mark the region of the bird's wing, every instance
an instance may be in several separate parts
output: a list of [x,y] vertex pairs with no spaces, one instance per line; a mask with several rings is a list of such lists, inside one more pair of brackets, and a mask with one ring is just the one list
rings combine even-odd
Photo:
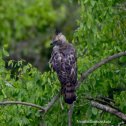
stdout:
[[56,71],[58,74],[61,69],[62,64],[63,60],[63,55],[57,51],[53,51],[51,57],[50,62],[51,66],[55,72]]
[[66,52],[57,52],[53,51],[52,54],[50,62],[52,67],[53,67],[54,71],[56,71],[60,81],[62,84],[71,83],[73,83],[75,86],[77,79],[77,72],[76,59],[76,55],[75,50],[71,47],[72,48],[67,48],[69,49],[64,51]]
[[77,72],[76,59],[76,54],[74,49],[72,48],[68,51],[70,52],[66,55],[65,68],[67,74],[67,78],[69,78],[70,83],[75,84],[76,84],[77,78]]

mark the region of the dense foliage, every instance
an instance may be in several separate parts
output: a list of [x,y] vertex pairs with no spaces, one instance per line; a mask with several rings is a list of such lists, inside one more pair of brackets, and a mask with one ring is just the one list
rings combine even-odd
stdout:
[[[16,61],[11,59],[8,63],[5,57],[9,56],[8,52],[6,51],[14,41],[23,41],[31,37],[31,42],[37,36],[39,32],[44,34],[44,30],[49,32],[50,28],[54,28],[53,26],[57,21],[59,17],[57,17],[58,12],[52,7],[52,0],[39,0],[33,1],[21,0],[23,1],[17,0],[8,1],[0,0],[0,29],[1,33],[0,35],[1,41],[0,64],[0,101],[23,101],[33,103],[44,106],[50,101],[53,96],[57,94],[58,90],[60,90],[60,85],[56,75],[52,70],[42,73],[36,68],[29,63],[23,60]],[[80,77],[81,73],[85,71],[89,68],[94,64],[98,62],[102,59],[110,55],[126,50],[126,45],[125,47],[126,39],[126,17],[125,5],[124,0],[108,0],[104,1],[100,0],[79,0],[79,4],[81,7],[80,20],[77,20],[78,25],[78,29],[74,32],[73,42],[77,50],[78,58],[78,78]],[[102,120],[111,121],[111,125],[117,125],[121,120],[114,116],[108,113],[103,112],[100,110],[96,109],[91,106],[89,101],[84,98],[88,96],[95,98],[96,97],[106,97],[115,101],[114,106],[118,107],[122,112],[126,113],[126,107],[125,109],[126,101],[126,77],[125,73],[126,69],[126,57],[122,57],[103,66],[90,75],[88,79],[83,83],[77,91],[77,101],[75,102],[75,106],[73,114],[73,125],[82,125],[78,123],[78,121],[89,120]],[[46,114],[43,115],[36,109],[29,107],[17,105],[9,106],[0,106],[0,126],[37,126],[43,124],[50,126],[55,125],[60,126],[66,126],[68,121],[67,114],[69,106],[65,104],[61,97]],[[45,46],[49,47],[49,41],[45,38]],[[87,126],[90,125],[98,125],[96,124],[86,124]],[[34,31],[34,26],[37,30],[37,32]],[[61,12],[65,11],[62,7]],[[63,18],[63,12],[60,16]],[[41,48],[35,49],[38,51]],[[98,124],[101,126],[104,124]]]
[[[80,27],[78,28],[76,33],[75,34],[75,40],[78,52],[78,72],[81,73],[89,68],[94,64],[106,57],[122,51],[126,50],[125,42],[126,44],[126,19],[125,17],[126,13],[124,10],[124,1],[112,0],[100,1],[102,0],[92,0],[94,1],[86,0],[80,0],[81,8],[81,20],[78,22]],[[115,106],[119,107],[119,109],[126,113],[125,105],[126,103],[124,99],[126,99],[126,77],[125,73],[126,69],[126,57],[122,57],[109,63],[103,66],[97,70],[87,79],[86,83],[82,84],[80,88],[77,92],[78,96],[78,102],[76,106],[76,111],[79,111],[80,117],[76,116],[76,120],[91,120],[89,119],[96,120],[107,120],[111,121],[112,124],[117,124],[120,120],[116,118],[116,117],[106,113],[103,113],[100,111],[91,107],[89,102],[85,100],[84,101],[84,96],[99,97],[106,97],[110,98],[115,101]],[[83,106],[78,107],[78,106],[83,104]],[[76,114],[76,112],[75,113],[74,117]]]

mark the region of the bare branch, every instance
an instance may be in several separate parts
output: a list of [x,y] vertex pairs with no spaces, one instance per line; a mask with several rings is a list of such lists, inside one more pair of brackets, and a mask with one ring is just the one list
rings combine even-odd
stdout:
[[45,106],[47,107],[44,107],[46,113],[58,99],[61,93],[62,92],[58,92],[58,94],[52,98],[50,102]]
[[89,97],[84,97],[87,99],[91,101],[93,100],[94,101],[104,105],[110,106],[110,107],[120,111],[120,109],[109,102],[105,101],[102,99],[95,98]]
[[82,82],[83,81],[93,72],[100,67],[105,64],[113,60],[114,59],[118,58],[122,56],[126,56],[126,51],[122,52],[121,52],[108,57],[102,60],[101,61],[90,68],[85,72],[83,73],[80,79],[76,88],[78,88]]
[[45,111],[45,108],[41,106],[34,104],[26,102],[16,101],[2,101],[4,102],[0,102],[0,106],[5,105],[12,105],[16,104],[21,105],[29,106],[39,109],[43,111]]
[[74,106],[74,102],[72,105],[71,103],[68,113],[68,126],[72,126],[72,117]]
[[18,101],[6,101],[0,102],[0,106],[7,105],[17,105],[15,104],[19,105],[23,105],[32,107],[36,108],[40,110],[40,112],[47,112],[52,106],[55,102],[57,99],[58,101],[59,95],[60,97],[60,92],[58,92],[58,94],[52,98],[50,102],[45,106],[47,107],[42,107],[42,106],[31,103]]
[[98,109],[100,109],[107,112],[117,116],[118,117],[124,121],[126,121],[126,115],[120,111],[116,109],[109,107],[111,106],[104,105],[95,101],[92,100],[91,103],[92,106]]

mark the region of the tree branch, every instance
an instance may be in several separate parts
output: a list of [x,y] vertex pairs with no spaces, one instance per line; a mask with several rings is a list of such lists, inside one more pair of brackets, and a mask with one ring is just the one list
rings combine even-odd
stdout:
[[68,112],[68,126],[72,126],[72,117],[74,105],[74,104],[75,103],[71,104]]
[[19,104],[17,105],[21,104],[20,105],[30,106],[41,110],[44,111],[46,110],[44,107],[34,104],[26,102],[16,101],[2,101],[4,102],[0,102],[0,106],[5,105],[10,105]]
[[58,92],[58,94],[52,98],[50,102],[45,106],[47,107],[44,107],[46,113],[58,99],[61,93],[62,92]]
[[120,111],[121,110],[117,107],[113,105],[109,102],[107,102],[101,99],[97,99],[96,97],[96,99],[91,97],[84,97],[87,99],[91,101],[94,101],[104,105],[110,106],[110,107]]
[[92,100],[91,103],[92,106],[98,109],[100,109],[107,112],[112,114],[115,115],[121,119],[126,122],[126,115],[118,110],[110,107],[111,106],[104,105],[95,101]]
[[122,52],[121,52],[108,57],[102,60],[98,63],[93,66],[86,71],[87,72],[82,73],[82,75],[79,81],[78,80],[78,84],[76,88],[78,88],[82,82],[83,81],[93,72],[100,67],[105,64],[113,60],[114,59],[118,58],[122,56],[126,56],[126,51]]
[[15,105],[15,104],[19,105],[23,105],[33,107],[39,109],[42,113],[43,111],[46,112],[52,107],[52,105],[55,103],[56,99],[57,101],[60,95],[60,92],[58,92],[58,94],[52,98],[50,102],[45,106],[47,107],[43,107],[32,103],[17,101],[6,101],[0,102],[0,106],[7,105]]

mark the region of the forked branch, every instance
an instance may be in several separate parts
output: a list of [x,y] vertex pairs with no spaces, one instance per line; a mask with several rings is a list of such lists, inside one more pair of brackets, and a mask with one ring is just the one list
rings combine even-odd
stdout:
[[92,100],[91,103],[92,106],[98,109],[105,111],[114,115],[126,122],[126,115],[120,111],[116,109],[109,106],[105,105],[102,104]]

